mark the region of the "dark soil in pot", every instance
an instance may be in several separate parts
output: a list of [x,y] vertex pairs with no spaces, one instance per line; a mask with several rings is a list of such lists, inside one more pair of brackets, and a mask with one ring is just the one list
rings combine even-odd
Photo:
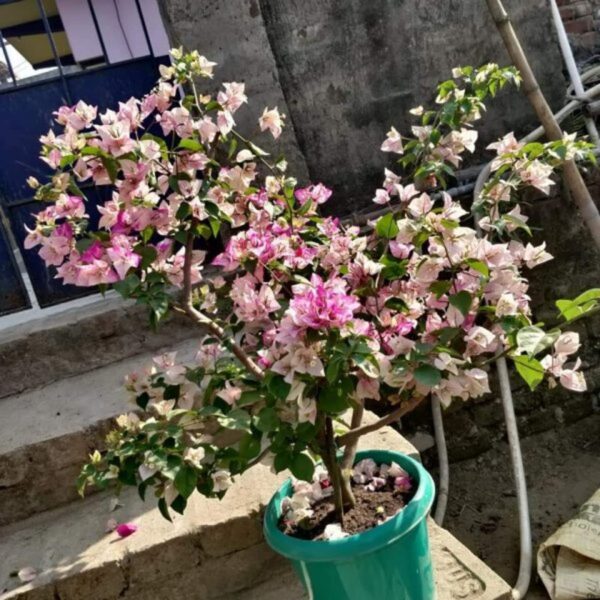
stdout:
[[[364,485],[353,484],[352,486],[356,501],[355,506],[344,514],[343,531],[349,535],[360,533],[375,527],[396,514],[407,504],[414,495],[414,490],[408,492],[395,489],[391,479],[384,487],[374,491],[367,490]],[[280,530],[287,535],[301,539],[310,540],[317,540],[322,539],[323,533],[327,525],[339,522],[334,509],[333,497],[328,497],[320,500],[312,506],[314,512],[312,516],[299,523],[287,522],[282,514],[279,523]]]

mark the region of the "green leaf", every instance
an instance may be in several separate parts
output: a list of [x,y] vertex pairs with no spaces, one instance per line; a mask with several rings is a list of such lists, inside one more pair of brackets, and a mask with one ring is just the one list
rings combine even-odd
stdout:
[[267,388],[269,392],[279,400],[286,400],[289,393],[291,389],[291,385],[285,381],[283,377],[279,375],[275,375],[270,378],[267,384]]
[[375,378],[379,377],[379,365],[375,357],[371,354],[367,355],[363,354],[353,354],[352,358],[354,362],[368,377]]
[[452,281],[444,280],[442,281],[436,281],[431,284],[429,289],[435,294],[437,299],[441,298],[445,294],[449,291],[452,285]]
[[392,297],[387,300],[384,305],[386,307],[397,311],[402,312],[406,311],[408,307],[405,301],[401,299],[396,297]]
[[320,409],[329,413],[338,414],[346,410],[351,406],[350,397],[353,390],[352,380],[347,377],[335,382],[320,390],[318,397],[318,404]]
[[71,165],[75,162],[75,155],[71,154],[70,154],[63,156],[60,161],[59,166],[60,168],[64,168]]
[[142,230],[141,235],[142,239],[144,243],[148,243],[152,237],[154,233],[154,228],[151,226],[147,226]]
[[279,426],[280,420],[275,409],[272,407],[266,407],[260,411],[257,421],[255,425],[258,430],[264,433],[267,433],[274,430]]
[[247,390],[241,393],[240,398],[236,404],[240,407],[256,403],[263,399],[262,393],[257,390]]
[[381,258],[379,262],[384,265],[385,265],[381,272],[381,276],[386,279],[392,281],[400,278],[405,275],[408,262],[408,260],[399,260],[387,255]]
[[582,316],[598,307],[598,301],[600,298],[600,289],[594,288],[582,293],[573,300],[563,299],[556,301],[556,305],[559,310],[561,315],[567,322]]
[[209,219],[210,228],[215,238],[218,236],[220,230],[221,224],[220,220],[217,218],[211,216]]
[[248,434],[241,439],[239,446],[239,452],[241,457],[247,460],[250,460],[255,457],[259,455],[261,447],[261,443],[259,439],[254,436],[250,434]]
[[531,230],[524,220],[518,218],[512,215],[506,214],[502,215],[502,219],[514,225],[519,229],[523,229],[530,237],[532,234]]
[[141,281],[139,277],[133,272],[124,279],[113,284],[113,288],[124,298],[129,298],[140,287]]
[[533,358],[526,356],[511,356],[512,359],[520,376],[528,385],[531,391],[534,391],[544,378],[544,370],[540,362]]
[[332,359],[328,363],[325,371],[325,375],[328,383],[332,384],[338,379],[340,372],[342,366],[344,362],[344,357],[337,356]]
[[202,144],[198,140],[191,138],[185,138],[187,139],[182,139],[178,145],[178,148],[193,151],[191,152],[196,152],[200,151],[204,149]]
[[156,249],[152,246],[137,246],[135,250],[137,254],[141,256],[140,268],[143,270],[147,269],[157,258],[157,253]]
[[85,146],[81,151],[81,155],[97,156],[98,157],[105,155],[105,152],[100,148],[96,146]]
[[516,339],[518,347],[517,350],[525,353],[532,357],[553,344],[559,336],[559,331],[547,332],[536,326],[528,326],[521,329],[517,332]]
[[287,450],[283,450],[285,451],[279,453],[275,455],[274,462],[274,468],[277,474],[278,473],[286,469],[290,466],[291,458],[292,460],[291,453]]
[[436,368],[431,365],[424,364],[415,369],[414,374],[415,379],[420,383],[428,387],[434,387],[441,381],[442,377],[442,373]]
[[310,211],[314,204],[312,199],[309,199],[303,204],[297,212],[298,215],[303,216],[307,214]]
[[171,504],[171,508],[177,512],[178,513],[183,515],[186,507],[187,505],[187,501],[182,495],[178,495],[175,499]]
[[588,302],[600,299],[600,288],[593,288],[583,293],[578,296],[573,300],[576,304],[580,305],[588,303]]
[[305,454],[301,453],[294,456],[290,465],[290,469],[293,475],[298,479],[311,482],[314,473],[315,465],[311,458]]
[[473,269],[477,271],[486,277],[490,276],[489,275],[489,269],[487,265],[481,261],[474,259],[467,259],[465,262]]
[[391,239],[395,238],[399,231],[394,215],[392,213],[388,213],[377,221],[375,229],[379,236],[387,239]]
[[450,304],[456,308],[465,316],[468,314],[472,303],[472,299],[471,294],[463,290],[456,294],[449,297]]
[[251,424],[251,417],[248,412],[240,408],[237,408],[232,410],[224,416],[218,417],[219,423],[225,428],[238,430],[249,431]]
[[233,137],[232,138],[229,145],[228,154],[228,159],[231,159],[237,148],[238,144],[237,138]]
[[187,202],[182,202],[178,208],[178,209],[175,216],[177,220],[183,220],[191,214],[192,210],[190,204]]
[[172,522],[172,519],[169,513],[169,511],[165,500],[164,497],[158,500],[158,507],[160,512],[163,517],[164,518],[170,522]]
[[207,240],[211,238],[212,236],[212,229],[206,225],[202,223],[198,223],[195,227],[194,231],[196,235],[198,235]]
[[101,160],[103,164],[104,168],[105,168],[112,183],[116,182],[118,171],[118,165],[117,161],[107,156],[101,156]]
[[185,462],[180,468],[175,477],[174,482],[175,488],[183,498],[187,499],[191,495],[195,488],[197,483],[197,473],[195,468]]

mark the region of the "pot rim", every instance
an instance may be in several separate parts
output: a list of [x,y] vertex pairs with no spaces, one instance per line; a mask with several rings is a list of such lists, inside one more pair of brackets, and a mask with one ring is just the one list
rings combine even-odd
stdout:
[[286,480],[272,497],[265,513],[263,529],[266,541],[278,553],[290,559],[295,560],[314,562],[342,560],[373,552],[394,542],[411,531],[429,514],[435,495],[435,485],[431,476],[419,462],[402,453],[391,450],[365,450],[357,452],[356,461],[371,457],[378,464],[395,461],[419,482],[416,493],[406,506],[389,520],[384,523],[366,531],[336,540],[303,540],[289,536],[280,531],[277,524],[281,511],[281,500],[290,494],[292,485],[291,478]]

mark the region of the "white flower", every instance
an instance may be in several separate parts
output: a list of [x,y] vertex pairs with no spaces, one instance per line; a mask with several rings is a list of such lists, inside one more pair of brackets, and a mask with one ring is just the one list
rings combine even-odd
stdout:
[[361,484],[367,483],[369,481],[374,477],[378,467],[374,460],[368,458],[360,461],[354,466],[353,471],[353,479],[356,483]]
[[546,245],[545,242],[536,247],[529,243],[527,245],[524,250],[523,259],[528,268],[533,268],[537,266],[553,259],[553,256],[545,250]]
[[514,315],[518,313],[518,304],[514,295],[509,292],[504,292],[500,297],[496,305],[496,316],[498,317]]
[[197,468],[200,468],[202,460],[205,458],[205,450],[201,447],[193,448],[187,447],[184,453],[184,460],[185,460]]
[[326,540],[331,541],[348,537],[348,534],[343,531],[341,525],[337,523],[333,523],[328,525],[327,525],[323,533],[323,539]]
[[262,132],[269,130],[273,136],[276,140],[282,133],[284,115],[279,113],[278,108],[271,109],[265,108],[259,120],[259,125]]
[[211,475],[213,482],[213,491],[216,492],[226,491],[232,484],[232,480],[229,472],[225,470],[219,470]]
[[388,131],[386,140],[382,143],[381,150],[385,152],[389,152],[399,154],[403,154],[403,147],[401,135],[400,136],[399,132],[393,127]]
[[574,332],[564,332],[559,336],[554,345],[554,348],[557,354],[562,355],[569,355],[573,354],[578,351],[580,347],[579,334]]

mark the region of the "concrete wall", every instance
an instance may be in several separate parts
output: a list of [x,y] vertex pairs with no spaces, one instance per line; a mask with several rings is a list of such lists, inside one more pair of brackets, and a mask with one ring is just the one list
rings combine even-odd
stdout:
[[[369,207],[374,188],[379,184],[386,157],[378,149],[391,123],[402,131],[408,130],[407,109],[432,100],[436,82],[448,78],[452,66],[492,61],[507,65],[508,58],[482,0],[284,0],[235,0],[221,1],[162,0],[174,41],[197,49],[223,64],[225,81],[231,78],[246,80],[253,102],[249,111],[254,118],[263,104],[277,105],[290,116],[284,144],[297,171],[336,188],[331,208],[337,215]],[[530,213],[534,224],[544,229],[549,248],[557,260],[531,273],[535,308],[543,319],[554,313],[554,299],[575,296],[583,290],[598,286],[600,257],[579,217],[560,190],[554,198],[533,204]],[[587,337],[584,356],[591,390],[584,395],[544,389],[532,394],[515,380],[515,399],[520,429],[524,435],[557,427],[590,414],[600,407],[600,318],[581,327]],[[554,108],[562,104],[566,85],[562,75],[563,68],[546,0],[504,0],[544,91]],[[453,461],[477,454],[504,436],[502,410],[497,393],[477,402],[454,405],[446,416],[450,455]],[[511,91],[494,100],[484,120],[482,135],[485,144],[511,129],[524,133],[536,126],[535,119],[520,92]],[[406,420],[407,432],[430,428],[429,408]],[[580,6],[600,0],[580,0],[571,4]],[[593,187],[595,197],[600,196],[600,186]]]
[[[284,146],[300,176],[308,172],[313,180],[320,180],[335,188],[336,195],[330,206],[337,213],[354,211],[365,205],[379,181],[386,158],[378,149],[391,123],[401,130],[407,130],[406,112],[415,105],[431,101],[436,83],[449,77],[452,66],[493,61],[506,64],[507,57],[482,0],[446,0],[439,2],[420,0],[238,0],[221,1],[163,0],[163,7],[174,41],[199,50],[223,65],[219,77],[246,80],[252,101],[249,111],[255,113],[265,104],[276,104],[290,116]],[[546,0],[507,0],[507,5],[542,86],[555,106],[562,101],[564,85],[559,57]],[[509,129],[526,130],[534,122],[526,102],[516,91],[495,102],[486,119],[483,138],[490,140]]]

